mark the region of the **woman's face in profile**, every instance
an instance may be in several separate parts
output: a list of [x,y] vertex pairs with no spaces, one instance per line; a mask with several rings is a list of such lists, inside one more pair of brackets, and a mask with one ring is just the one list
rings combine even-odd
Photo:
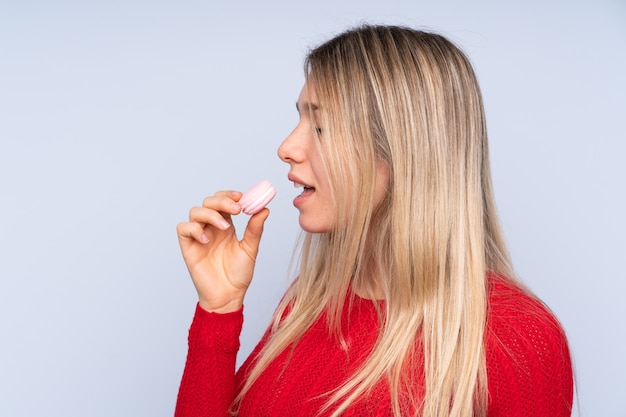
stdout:
[[[288,177],[294,184],[295,188],[301,188],[302,192],[294,198],[293,204],[299,211],[299,224],[306,231],[312,233],[324,233],[330,231],[335,227],[337,218],[335,204],[332,198],[329,177],[328,173],[323,163],[321,148],[317,142],[319,137],[324,137],[324,126],[320,125],[320,117],[319,112],[320,104],[314,86],[306,82],[301,91],[296,105],[300,118],[296,127],[280,146],[277,153],[280,159],[290,165]],[[378,163],[375,193],[375,206],[378,206],[384,197],[389,183],[389,171],[384,164]]]

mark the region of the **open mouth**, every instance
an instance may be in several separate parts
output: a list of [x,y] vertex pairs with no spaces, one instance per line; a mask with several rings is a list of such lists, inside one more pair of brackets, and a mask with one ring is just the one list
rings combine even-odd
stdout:
[[294,187],[297,188],[301,188],[303,189],[299,196],[299,197],[308,195],[312,194],[315,190],[315,188],[314,187],[303,184],[296,182],[294,182]]

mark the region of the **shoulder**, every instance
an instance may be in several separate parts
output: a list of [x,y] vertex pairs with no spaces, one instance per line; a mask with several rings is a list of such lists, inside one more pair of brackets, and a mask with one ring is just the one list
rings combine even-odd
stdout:
[[540,348],[545,344],[548,349],[553,346],[552,342],[559,344],[566,343],[565,334],[562,327],[554,315],[543,302],[514,282],[506,278],[495,275],[490,275],[488,281],[488,297],[487,328],[488,336],[492,336],[501,342],[509,344],[513,342],[525,345],[529,348]]
[[[573,389],[572,369],[568,345],[564,330],[552,312],[538,299],[510,280],[497,276],[489,276],[488,310],[485,340],[485,349],[488,379],[488,385],[493,407],[502,408],[503,415],[569,415],[571,408]],[[529,414],[518,413],[513,410],[523,410]]]

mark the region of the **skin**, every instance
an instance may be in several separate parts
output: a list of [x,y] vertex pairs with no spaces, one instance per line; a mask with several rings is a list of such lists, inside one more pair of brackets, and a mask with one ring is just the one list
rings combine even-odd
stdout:
[[199,297],[199,305],[204,309],[211,312],[222,313],[237,311],[242,307],[245,294],[251,281],[264,223],[269,215],[269,210],[265,208],[250,218],[241,241],[237,238],[230,216],[241,213],[241,208],[237,202],[243,193],[236,191],[222,191],[205,199],[201,207],[195,207],[190,210],[188,222],[181,223],[176,227],[183,256]]
[[[189,213],[189,221],[178,224],[177,231],[182,254],[197,292],[200,307],[210,312],[225,313],[236,311],[242,307],[245,295],[252,279],[256,258],[265,222],[270,212],[267,208],[250,217],[241,241],[237,238],[231,216],[241,214],[241,206],[237,203],[243,194],[238,191],[221,191],[204,200],[202,206],[192,208]],[[321,233],[331,231],[335,225],[336,217],[330,193],[329,179],[315,141],[319,140],[315,132],[317,125],[317,110],[312,110],[319,107],[315,90],[312,85],[305,84],[298,99],[297,106],[300,116],[299,123],[278,149],[280,159],[290,165],[289,180],[306,185],[305,191],[294,199],[294,205],[299,209],[299,224],[308,233]],[[379,163],[375,194],[376,207],[384,197],[389,179],[388,169]]]
[[311,85],[305,84],[299,96],[296,106],[300,116],[299,123],[278,149],[278,156],[284,162],[290,165],[288,177],[291,181],[308,186],[303,192],[294,199],[294,205],[299,211],[299,224],[306,231],[312,233],[322,233],[332,230],[336,221],[328,176],[322,161],[322,156],[316,143],[319,139],[315,133],[319,118],[318,112],[319,104],[315,90]]
[[[312,233],[324,233],[332,230],[336,223],[335,205],[332,198],[328,174],[323,165],[319,147],[315,142],[319,140],[315,130],[319,125],[319,102],[314,86],[307,83],[302,89],[297,103],[297,107],[300,117],[298,125],[283,142],[278,149],[278,155],[282,161],[290,165],[289,179],[312,188],[305,191],[294,199],[294,205],[299,209],[299,224],[306,231]],[[389,171],[383,163],[378,163],[374,200],[375,208],[379,205],[385,195],[389,181]],[[320,134],[323,140],[323,126]]]

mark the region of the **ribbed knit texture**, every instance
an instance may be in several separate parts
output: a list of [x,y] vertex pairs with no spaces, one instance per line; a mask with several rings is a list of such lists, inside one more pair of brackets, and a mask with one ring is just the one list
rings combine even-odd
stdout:
[[[565,335],[557,320],[540,303],[529,297],[512,284],[499,278],[490,278],[488,321],[485,339],[489,397],[489,417],[545,416],[554,417],[570,416],[573,393],[572,369]],[[342,349],[334,336],[328,333],[325,317],[321,317],[295,346],[282,353],[261,376],[246,395],[240,409],[239,417],[326,416],[331,412],[317,414],[328,398],[328,392],[337,387],[350,376],[371,350],[378,332],[378,320],[373,302],[357,297],[352,309],[344,312],[343,321],[348,350]],[[243,310],[223,315],[209,313],[198,307],[189,334],[189,351],[176,406],[176,417],[229,417],[229,407],[256,354],[264,344],[262,340],[236,374],[235,372],[236,355],[243,318]],[[352,406],[343,416],[391,416],[390,396],[387,385],[381,381],[366,398]],[[422,369],[415,369],[413,374],[420,375]],[[416,387],[415,392],[422,392],[422,387]]]

